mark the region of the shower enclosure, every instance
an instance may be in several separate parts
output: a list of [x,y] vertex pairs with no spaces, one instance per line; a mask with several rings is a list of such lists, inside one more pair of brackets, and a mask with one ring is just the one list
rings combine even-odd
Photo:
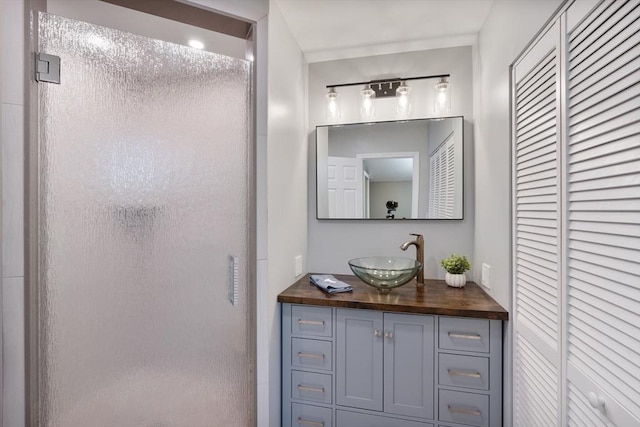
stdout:
[[28,418],[32,426],[89,427],[249,426],[255,423],[255,372],[252,273],[252,210],[251,62],[245,61],[42,13],[35,17],[39,52],[43,53],[39,68],[43,81],[54,66],[51,56],[60,58],[60,83],[38,82],[38,146],[32,150],[31,223],[37,225],[30,232],[29,329]]

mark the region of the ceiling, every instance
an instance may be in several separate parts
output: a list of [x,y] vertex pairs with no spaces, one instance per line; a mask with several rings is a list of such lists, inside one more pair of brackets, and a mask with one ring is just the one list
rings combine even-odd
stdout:
[[[473,44],[495,0],[271,0],[276,2],[288,27],[304,53],[307,61],[312,62],[421,50],[469,45]],[[182,44],[191,36],[205,41],[207,48],[230,56],[245,57],[244,41],[231,37],[108,4],[97,0],[48,0],[49,12],[151,37]],[[229,2],[237,9],[255,10],[257,19],[268,9],[269,0],[177,0],[182,2],[196,4],[204,8],[229,7]],[[232,44],[232,51],[220,51],[220,47]]]
[[411,182],[413,179],[413,172],[414,166],[413,164],[414,158],[367,158],[363,160],[364,170],[368,173],[371,182],[403,182],[407,181]]
[[397,52],[458,46],[473,44],[489,12],[494,0],[276,0],[288,27],[304,53],[308,62],[314,62]]

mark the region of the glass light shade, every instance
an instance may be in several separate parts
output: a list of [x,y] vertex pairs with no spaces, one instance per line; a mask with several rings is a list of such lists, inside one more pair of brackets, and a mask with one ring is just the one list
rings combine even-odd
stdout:
[[361,91],[361,117],[366,120],[374,118],[374,111],[373,102],[372,102],[375,97],[375,92],[371,88],[369,84],[366,88]]
[[410,87],[407,86],[405,82],[401,82],[400,86],[396,89],[397,105],[397,115],[401,118],[405,118],[409,116],[411,112],[410,91]]
[[441,78],[434,88],[434,113],[446,113],[450,111],[450,84],[446,78]]
[[341,112],[339,96],[335,88],[330,88],[328,93],[326,95],[326,118],[328,121],[335,122],[341,118]]

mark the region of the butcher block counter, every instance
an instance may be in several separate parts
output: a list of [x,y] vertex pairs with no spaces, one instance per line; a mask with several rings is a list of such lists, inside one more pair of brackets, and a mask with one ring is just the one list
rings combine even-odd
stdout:
[[508,312],[475,283],[468,281],[463,288],[455,288],[447,286],[444,280],[425,280],[424,288],[417,288],[414,281],[385,294],[381,294],[373,287],[366,284],[355,276],[334,274],[336,278],[353,286],[353,292],[348,292],[333,294],[326,293],[310,283],[310,275],[306,275],[278,295],[278,302],[283,303],[300,304],[333,307],[379,310],[389,312],[397,312],[467,317],[500,320],[508,320]]

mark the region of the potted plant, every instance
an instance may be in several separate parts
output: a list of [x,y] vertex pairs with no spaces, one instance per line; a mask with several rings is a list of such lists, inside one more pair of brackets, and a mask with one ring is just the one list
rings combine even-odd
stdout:
[[465,271],[469,270],[471,266],[466,257],[454,254],[449,257],[441,260],[441,264],[447,272],[445,276],[445,282],[452,287],[463,287],[466,283],[466,278]]

